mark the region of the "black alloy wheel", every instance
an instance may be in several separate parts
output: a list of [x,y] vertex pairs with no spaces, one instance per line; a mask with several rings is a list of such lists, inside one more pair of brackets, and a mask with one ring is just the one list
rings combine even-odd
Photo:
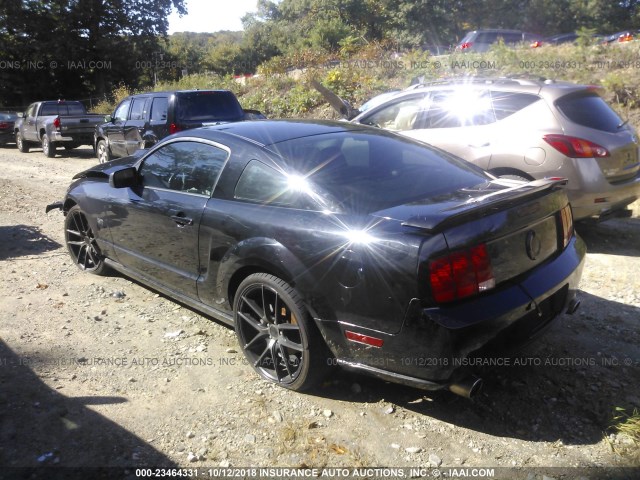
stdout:
[[65,218],[65,240],[68,250],[76,265],[82,270],[98,275],[102,275],[107,271],[107,267],[97,245],[95,237],[86,217],[77,204],[70,209]]
[[286,388],[299,391],[311,388],[320,381],[328,369],[328,357],[327,350],[297,291],[284,281],[272,275],[261,273],[248,276],[239,286],[234,302],[234,318],[238,340],[246,358],[257,373],[264,378]]

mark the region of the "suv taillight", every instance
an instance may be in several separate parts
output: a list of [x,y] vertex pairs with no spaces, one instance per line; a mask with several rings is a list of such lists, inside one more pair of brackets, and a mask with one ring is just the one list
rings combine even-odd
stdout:
[[471,48],[473,44],[472,42],[465,42],[461,44],[460,48],[461,50],[465,50]]
[[605,148],[588,140],[578,138],[559,134],[543,135],[543,139],[558,151],[571,158],[598,158],[611,156],[610,155],[609,151]]
[[174,123],[171,123],[169,127],[169,133],[172,134],[176,133],[182,130],[179,126]]
[[560,212],[561,220],[562,224],[563,244],[563,248],[566,248],[570,241],[573,234],[573,221],[571,208],[568,203]]
[[455,252],[449,255],[432,260],[429,265],[430,271],[430,279],[433,297],[436,302],[442,303],[464,298],[495,287],[495,283],[490,258],[485,244],[481,244],[469,249]]

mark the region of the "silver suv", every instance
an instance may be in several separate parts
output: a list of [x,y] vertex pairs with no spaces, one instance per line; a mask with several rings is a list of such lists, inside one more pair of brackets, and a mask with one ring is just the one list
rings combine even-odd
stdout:
[[579,85],[561,82],[514,79],[492,79],[464,78],[416,86],[368,102],[368,108],[350,121],[390,129],[434,145],[476,164],[498,176],[526,180],[565,176],[569,181],[567,187],[575,218],[580,219],[595,216],[605,218],[609,215],[627,213],[625,207],[640,197],[640,168],[637,136],[633,129],[615,113],[599,94],[603,91],[598,87]]

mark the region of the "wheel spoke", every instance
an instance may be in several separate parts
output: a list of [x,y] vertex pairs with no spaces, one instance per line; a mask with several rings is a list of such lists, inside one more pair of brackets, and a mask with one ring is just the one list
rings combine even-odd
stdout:
[[71,245],[80,246],[84,245],[84,242],[82,241],[67,241],[67,244]]
[[243,348],[246,350],[248,350],[255,345],[266,338],[268,338],[268,334],[264,331],[257,333]]
[[275,293],[274,306],[274,324],[278,325],[278,304],[279,296],[277,292]]
[[279,340],[278,340],[281,345],[289,349],[294,350],[299,352],[303,352],[303,348],[302,344],[297,343],[284,336],[281,336]]
[[260,323],[243,312],[239,311],[238,313],[239,317],[247,323],[257,331],[260,332],[265,332],[266,334],[266,327],[265,327]]
[[278,382],[281,382],[283,378],[280,371],[279,367],[278,356],[278,346],[277,342],[273,342],[270,346],[270,350],[273,361],[274,372],[275,372]]
[[66,229],[67,233],[80,237],[82,236],[80,232],[70,229]]
[[293,380],[293,374],[289,366],[289,359],[286,353],[285,352],[283,347],[281,343],[277,342],[278,349],[283,359],[284,365],[287,371],[288,375],[291,380]]
[[241,297],[242,301],[251,308],[258,318],[258,319],[262,319],[263,317],[263,311],[256,305],[254,301],[250,299],[245,295]]
[[266,368],[261,365],[260,364],[265,357],[270,351],[271,350],[271,346],[267,344],[264,350],[257,359],[254,363],[254,366],[257,367]]

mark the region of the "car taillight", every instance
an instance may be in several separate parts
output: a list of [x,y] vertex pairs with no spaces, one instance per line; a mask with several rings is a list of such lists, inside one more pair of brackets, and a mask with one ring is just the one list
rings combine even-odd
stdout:
[[473,44],[472,42],[465,42],[461,44],[460,48],[461,50],[465,50],[471,48]]
[[436,302],[442,303],[467,297],[495,287],[495,282],[490,259],[485,243],[466,250],[458,251],[430,262],[430,278],[433,296]]
[[538,48],[542,46],[542,42],[540,41],[535,41],[529,46],[532,48]]
[[629,33],[625,33],[625,34],[619,36],[618,41],[619,42],[628,42],[633,40],[633,35]]
[[61,120],[60,122],[60,117],[56,117],[53,122],[53,125],[56,130],[60,130]]
[[609,152],[606,148],[587,140],[560,134],[551,134],[543,136],[543,139],[558,151],[571,158],[598,158],[611,156]]
[[169,133],[172,134],[176,133],[182,130],[181,129],[178,125],[174,124],[176,123],[171,123],[169,127]]
[[9,124],[6,122],[0,122],[0,129],[5,129],[9,128]]
[[571,209],[570,205],[568,203],[560,212],[562,224],[563,244],[563,248],[566,248],[570,241],[573,234],[573,221]]

